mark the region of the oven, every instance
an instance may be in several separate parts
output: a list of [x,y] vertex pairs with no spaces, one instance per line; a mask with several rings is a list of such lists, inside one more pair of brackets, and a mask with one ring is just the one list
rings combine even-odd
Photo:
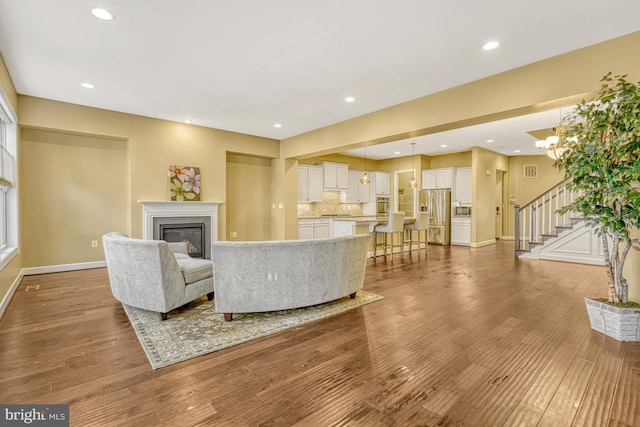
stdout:
[[377,209],[376,214],[378,216],[388,216],[390,208],[390,198],[388,197],[377,197],[376,200]]
[[454,209],[454,216],[471,216],[471,206],[456,206]]

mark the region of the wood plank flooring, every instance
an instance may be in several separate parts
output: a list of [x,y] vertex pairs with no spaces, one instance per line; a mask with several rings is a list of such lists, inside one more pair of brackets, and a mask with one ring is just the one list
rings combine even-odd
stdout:
[[368,263],[364,290],[383,295],[385,299],[336,316],[164,368],[153,371],[120,304],[111,295],[105,268],[25,277],[0,324],[0,403],[69,403],[72,426],[194,426],[640,426],[640,344],[616,342],[590,329],[582,297],[605,295],[605,275],[602,267],[513,258],[513,242],[500,242],[494,246],[476,248],[429,246],[429,258],[415,256]]

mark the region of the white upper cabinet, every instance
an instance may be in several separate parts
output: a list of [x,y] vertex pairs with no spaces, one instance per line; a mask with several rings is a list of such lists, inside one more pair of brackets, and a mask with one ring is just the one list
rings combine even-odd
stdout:
[[457,168],[456,171],[455,187],[456,189],[455,193],[456,201],[461,204],[472,204],[472,171],[471,167],[464,167],[462,168]]
[[301,203],[322,202],[323,198],[322,194],[323,190],[323,171],[321,167],[306,165],[302,165],[298,164],[298,202]]
[[430,169],[432,170],[423,170],[422,173],[422,189],[432,189],[437,188],[437,173],[435,169]]
[[454,184],[454,168],[440,168],[438,169],[431,169],[422,171],[422,189],[429,189],[448,188],[452,189]]
[[347,191],[341,193],[340,201],[343,203],[367,203],[370,201],[369,190],[369,185],[364,185],[360,183],[360,179],[362,176],[363,172],[359,171],[348,171],[348,187]]
[[372,182],[375,182],[375,188],[376,196],[390,196],[390,174],[385,172],[374,172],[371,174],[373,177]]
[[348,187],[348,165],[344,164],[325,162],[316,164],[323,168],[324,178],[324,182],[323,186],[325,191],[338,190],[346,190]]

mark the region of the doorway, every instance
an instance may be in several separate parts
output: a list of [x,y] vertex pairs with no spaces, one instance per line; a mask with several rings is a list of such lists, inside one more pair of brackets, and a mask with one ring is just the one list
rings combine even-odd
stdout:
[[405,213],[405,217],[415,217],[416,192],[416,188],[411,188],[409,184],[414,175],[414,171],[410,170],[395,171],[394,192],[395,200],[394,206],[396,211]]
[[505,171],[500,170],[496,170],[495,203],[495,210],[496,214],[495,219],[495,239],[502,239],[503,235],[503,225],[504,197],[504,179]]

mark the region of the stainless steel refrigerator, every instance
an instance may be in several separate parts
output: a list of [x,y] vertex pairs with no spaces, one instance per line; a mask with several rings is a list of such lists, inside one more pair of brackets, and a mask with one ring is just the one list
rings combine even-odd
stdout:
[[427,230],[428,242],[434,244],[449,245],[450,241],[451,207],[451,189],[433,189],[431,190],[421,190],[419,196],[420,212],[429,212],[429,222]]

